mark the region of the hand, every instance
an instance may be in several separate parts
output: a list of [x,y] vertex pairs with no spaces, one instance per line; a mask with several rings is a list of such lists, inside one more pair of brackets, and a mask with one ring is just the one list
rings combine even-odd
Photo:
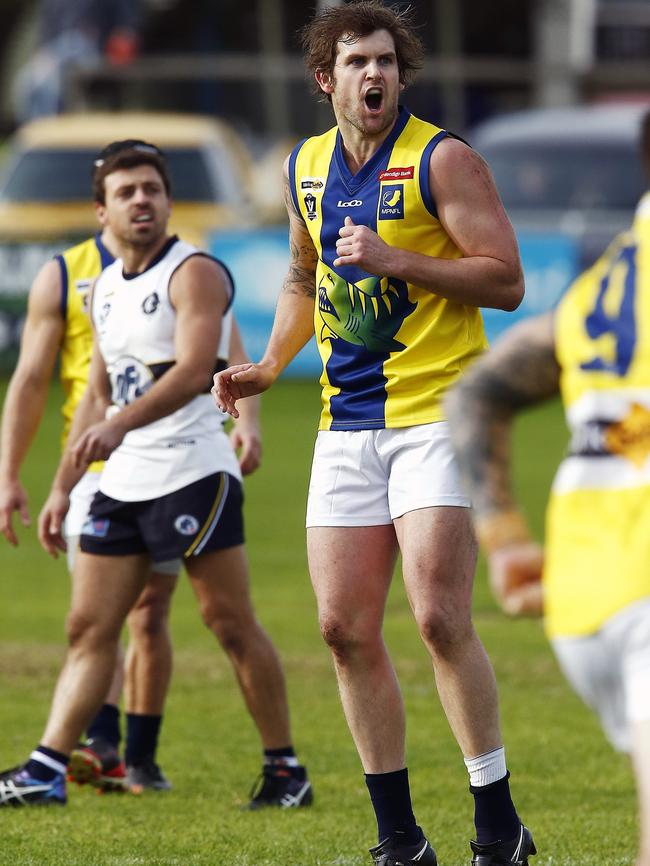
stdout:
[[16,480],[3,482],[0,486],[0,532],[12,546],[18,546],[18,539],[12,526],[13,512],[18,510],[23,526],[27,527],[31,524],[28,506],[28,497],[21,483]]
[[338,257],[333,262],[334,266],[355,265],[369,273],[381,276],[385,276],[391,273],[391,247],[382,240],[377,233],[363,225],[356,226],[350,217],[345,217],[344,225],[339,231],[340,237],[336,245]]
[[38,535],[40,543],[47,553],[56,559],[59,551],[66,552],[67,545],[63,536],[63,521],[69,509],[70,501],[68,493],[57,488],[53,488],[50,492],[48,498],[41,511],[38,521]]
[[238,453],[239,457],[239,463],[243,476],[249,475],[260,466],[262,449],[260,432],[257,426],[244,425],[243,423],[235,423],[230,435],[230,440],[233,447]]
[[79,438],[72,449],[73,465],[78,468],[89,464],[97,460],[106,460],[110,455],[121,443],[126,433],[118,424],[119,414],[108,420],[97,423],[89,427]]
[[493,594],[504,612],[512,616],[540,616],[543,612],[543,597],[541,580],[543,564],[543,548],[535,542],[518,542],[496,550],[488,557],[489,578]]
[[240,415],[235,405],[238,399],[259,394],[268,389],[274,381],[275,376],[268,366],[260,364],[247,363],[230,367],[214,375],[212,393],[217,408],[237,419]]

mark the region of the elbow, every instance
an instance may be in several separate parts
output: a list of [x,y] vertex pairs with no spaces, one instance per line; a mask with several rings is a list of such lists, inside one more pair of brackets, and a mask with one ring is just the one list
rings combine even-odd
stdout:
[[525,292],[523,274],[520,272],[515,280],[511,281],[505,288],[504,293],[500,307],[505,311],[512,312],[516,310],[520,305],[524,297]]
[[212,386],[213,366],[209,368],[188,368],[185,378],[185,389],[188,397],[192,399],[200,394],[208,392]]

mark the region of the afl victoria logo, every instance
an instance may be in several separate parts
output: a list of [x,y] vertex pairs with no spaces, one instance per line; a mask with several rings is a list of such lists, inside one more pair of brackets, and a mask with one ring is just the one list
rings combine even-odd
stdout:
[[199,522],[193,515],[183,514],[177,517],[174,523],[174,528],[181,534],[186,536],[195,535],[199,528]]

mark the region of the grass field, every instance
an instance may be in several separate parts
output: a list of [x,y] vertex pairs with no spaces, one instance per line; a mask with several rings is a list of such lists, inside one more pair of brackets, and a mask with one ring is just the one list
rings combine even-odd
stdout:
[[[0,811],[0,863],[15,866],[275,866],[357,866],[370,862],[366,849],[375,842],[375,827],[359,763],[342,716],[329,656],[320,638],[306,566],[303,517],[308,470],[318,408],[318,391],[313,384],[280,382],[263,401],[265,456],[263,468],[247,483],[247,535],[257,610],[284,657],[288,679],[296,746],[310,770],[316,798],[312,809],[281,813],[246,813],[239,811],[260,765],[259,745],[223,655],[201,623],[185,580],[179,585],[173,611],[175,670],[161,739],[160,762],[175,786],[169,793],[139,797],[96,794],[87,788],[73,789],[66,809]],[[504,732],[517,807],[535,834],[539,854],[533,866],[619,866],[632,863],[637,833],[632,775],[626,759],[610,751],[596,722],[571,693],[557,670],[538,622],[505,620],[490,599],[481,565],[475,595],[475,622],[493,660],[500,686]],[[33,529],[21,531],[21,547],[16,551],[1,543],[0,686],[0,767],[22,761],[40,737],[54,680],[64,653],[63,620],[68,598],[68,579],[63,561],[52,562],[38,547]],[[408,755],[416,815],[437,849],[441,866],[469,866],[472,808],[463,761],[438,704],[427,655],[416,634],[399,578],[394,581],[384,630],[401,679],[408,716]],[[567,436],[557,403],[524,416],[517,429],[517,485],[534,528],[541,533],[546,490]],[[60,394],[55,390],[24,475],[34,517],[43,501],[57,456]]]

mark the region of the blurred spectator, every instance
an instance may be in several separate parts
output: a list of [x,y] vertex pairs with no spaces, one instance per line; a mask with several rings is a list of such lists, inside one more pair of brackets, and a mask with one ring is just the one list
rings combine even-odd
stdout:
[[72,66],[90,65],[103,57],[116,64],[131,62],[138,53],[141,16],[141,0],[40,0],[38,11],[38,47],[35,53],[19,71],[13,85],[13,96],[18,121],[22,122],[39,116],[55,114],[62,110],[64,103],[66,75]]

